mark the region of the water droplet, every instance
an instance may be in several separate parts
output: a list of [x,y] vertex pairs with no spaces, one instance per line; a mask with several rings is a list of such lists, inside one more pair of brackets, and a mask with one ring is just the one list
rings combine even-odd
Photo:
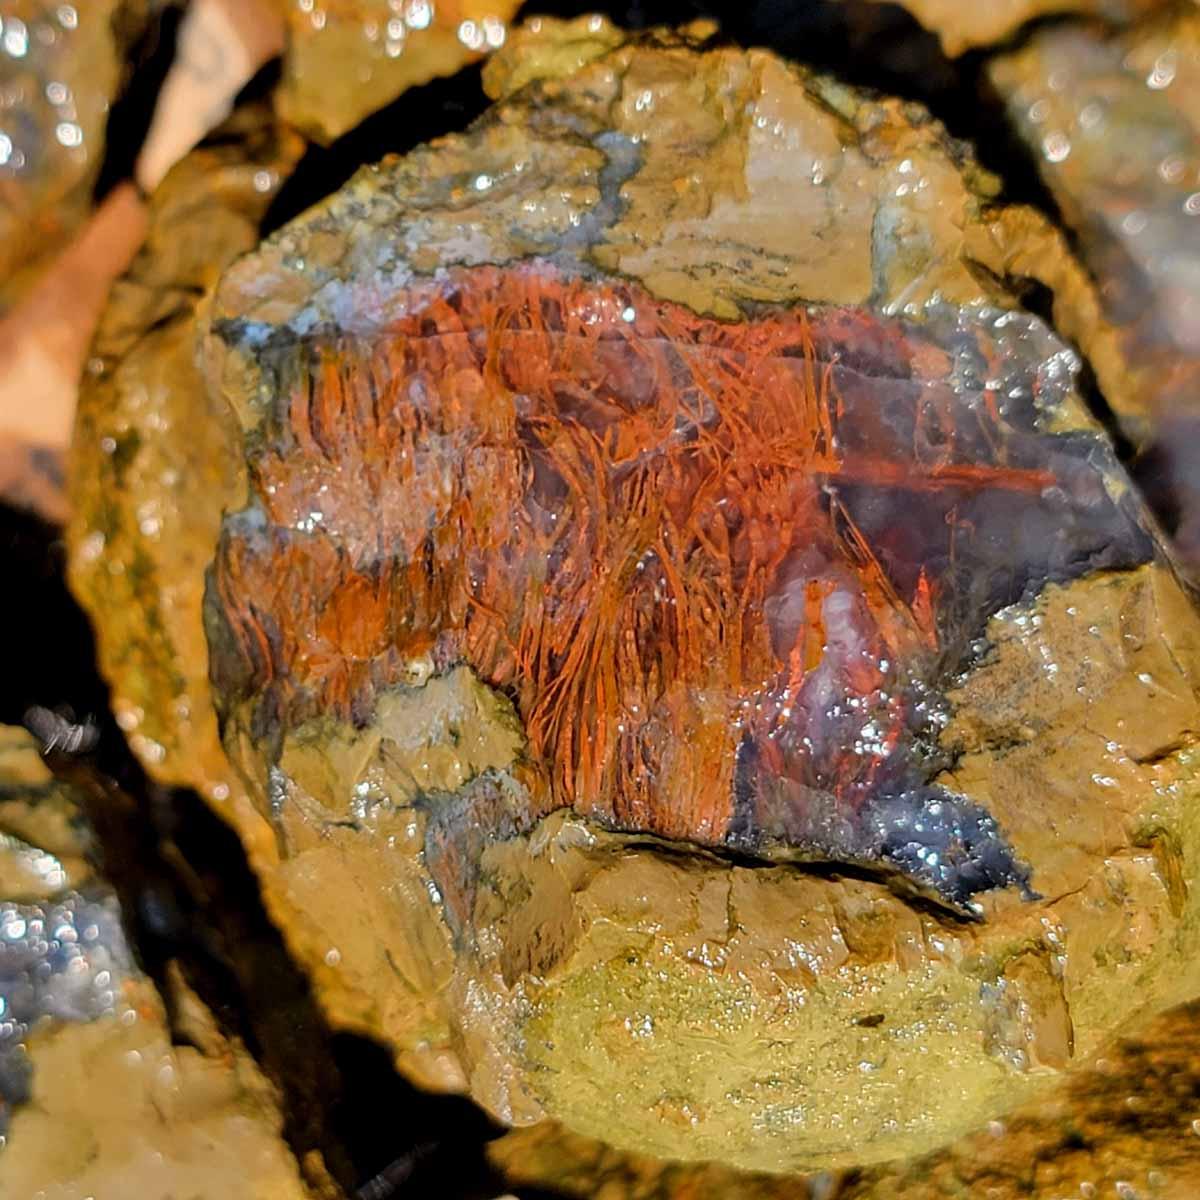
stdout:
[[504,22],[493,16],[488,16],[483,18],[482,22],[485,40],[489,48],[498,48],[504,44],[507,34],[507,29]]
[[434,10],[430,0],[410,0],[406,8],[405,21],[409,28],[415,30],[427,28],[433,20]]
[[1143,232],[1149,223],[1146,215],[1138,210],[1125,215],[1121,223],[1122,231],[1131,236],[1135,236]]
[[1170,155],[1162,160],[1158,169],[1159,175],[1165,182],[1172,183],[1178,182],[1183,176],[1186,164],[1182,156],[1178,155]]
[[1176,58],[1173,52],[1168,51],[1158,57],[1153,68],[1146,79],[1147,86],[1155,90],[1161,90],[1169,87],[1174,80],[1176,72]]
[[481,26],[472,20],[465,20],[460,23],[457,32],[458,40],[468,49],[474,51],[482,50],[485,44],[484,32]]
[[3,26],[3,33],[0,37],[0,44],[9,55],[15,58],[24,57],[28,49],[28,30],[23,21],[15,17],[10,17]]
[[1042,146],[1045,158],[1052,163],[1058,163],[1063,161],[1071,154],[1071,142],[1063,133],[1055,131],[1049,134],[1043,139]]
[[83,132],[80,126],[72,122],[61,122],[56,126],[55,135],[59,143],[65,147],[72,148],[80,146],[83,140]]

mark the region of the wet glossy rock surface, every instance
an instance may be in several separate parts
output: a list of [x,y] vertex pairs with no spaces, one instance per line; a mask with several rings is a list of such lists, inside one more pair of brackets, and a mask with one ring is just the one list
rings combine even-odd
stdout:
[[[246,502],[208,542],[215,565],[206,608],[225,747],[274,830],[279,859],[257,858],[267,900],[333,1021],[383,1040],[412,1079],[462,1091],[513,1124],[549,1116],[626,1149],[776,1171],[869,1162],[933,1149],[1034,1094],[1096,1049],[1125,1021],[1195,995],[1193,813],[1198,625],[1103,437],[1077,398],[1074,355],[1038,321],[1017,309],[1004,281],[1024,216],[995,210],[993,182],[918,109],[869,99],[758,52],[700,51],[684,37],[627,43],[601,21],[527,30],[490,63],[496,107],[468,131],[361,173],[346,188],[227,271],[205,327],[208,394],[230,403],[245,446]],[[764,806],[751,788],[757,841],[728,858],[738,741],[728,669],[708,647],[690,666],[667,614],[653,646],[651,699],[667,695],[713,713],[714,742],[631,734],[637,747],[666,747],[705,784],[694,811],[681,807],[670,770],[650,774],[644,797],[620,788],[619,721],[577,714],[566,755],[538,742],[536,657],[523,640],[530,613],[567,612],[566,640],[603,664],[604,637],[578,637],[562,584],[570,539],[619,529],[608,514],[615,478],[607,464],[667,463],[682,478],[671,434],[721,427],[763,439],[775,414],[769,402],[741,416],[722,371],[786,398],[833,397],[828,440],[779,441],[780,479],[790,480],[782,510],[813,515],[769,648],[780,664],[840,605],[844,637],[825,635],[797,676],[826,681],[828,696],[812,696],[789,759],[813,797]],[[847,774],[855,816],[831,832],[786,824],[795,810],[835,813],[832,772],[818,747],[825,720],[846,715],[865,744]],[[892,756],[867,745],[872,715],[848,702],[918,682],[939,718],[898,730]],[[814,350],[745,360],[755,330],[807,329]],[[542,573],[513,531],[565,524]],[[535,313],[551,336],[536,356],[515,356],[505,343]],[[712,437],[713,504],[737,478],[729,446]],[[493,304],[514,279],[531,278],[551,306]],[[675,402],[639,400],[638,370],[664,370]],[[892,843],[880,813],[913,780],[916,809],[887,815],[909,831]],[[637,323],[640,319],[703,331],[704,355]],[[471,503],[473,478],[507,480],[504,504]],[[573,354],[589,387],[552,384]],[[601,712],[628,673],[591,688]],[[761,476],[741,485],[743,505],[771,493]],[[645,539],[602,565],[637,566]],[[908,523],[879,498],[903,486]],[[687,522],[657,511],[646,538]],[[564,339],[573,320],[612,337]],[[443,510],[465,538],[437,542]],[[487,319],[463,319],[464,304],[488,298]],[[655,442],[639,424],[650,412],[665,422]],[[845,505],[860,538],[828,513]],[[409,475],[405,454],[439,469]],[[771,858],[818,858],[819,871]]]
[[884,864],[955,905],[993,887],[1029,887],[1029,874],[986,811],[932,782],[945,685],[968,659],[987,614],[1048,582],[1147,560],[1154,551],[1132,508],[1113,503],[1104,483],[1116,466],[1096,436],[1044,436],[1044,414],[1071,403],[1069,357],[1035,322],[1016,314],[929,312],[924,324],[875,320],[855,310],[768,314],[736,324],[706,320],[630,286],[585,282],[536,259],[505,269],[452,270],[395,296],[396,316],[371,339],[304,338],[279,370],[281,397],[251,464],[253,505],[229,523],[214,579],[215,685],[224,705],[253,696],[252,724],[293,728],[317,714],[365,722],[386,690],[462,662],[493,689],[515,697],[529,765],[510,781],[523,795],[497,799],[493,780],[463,781],[499,810],[494,837],[565,806],[608,827],[754,855]]
[[1084,24],[1045,29],[1015,54],[1000,58],[991,69],[1017,128],[1029,144],[1096,283],[1101,321],[1080,320],[1072,332],[1093,361],[1103,391],[1128,436],[1143,453],[1143,475],[1183,554],[1195,563],[1200,552],[1196,398],[1200,391],[1200,15],[1188,6],[1173,17],[1150,21],[1120,35]]

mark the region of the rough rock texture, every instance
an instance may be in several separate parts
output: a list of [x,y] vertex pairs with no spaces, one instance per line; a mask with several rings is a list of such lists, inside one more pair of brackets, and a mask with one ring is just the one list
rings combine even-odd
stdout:
[[233,450],[233,427],[221,405],[206,394],[196,364],[195,319],[224,266],[256,243],[259,218],[303,147],[297,137],[279,133],[264,105],[237,112],[211,144],[195,151],[171,172],[154,196],[147,241],[127,276],[117,283],[92,350],[93,367],[81,389],[71,465],[70,583],[95,622],[101,669],[112,684],[116,717],[143,764],[157,779],[194,787],[230,815],[252,854],[274,852],[267,826],[246,800],[222,753],[209,695],[201,610],[204,572],[225,506],[238,502],[241,469]]
[[1195,1141],[1200,1135],[1200,1074],[1197,1069],[1200,1034],[1200,1010],[1193,1004],[1164,1014],[1133,1036],[1119,1041],[1058,1092],[1035,1105],[1029,1105],[936,1156],[910,1164],[899,1164],[845,1180],[838,1200],[881,1200],[900,1195],[918,1200],[942,1200],[962,1196],[1019,1196],[1037,1200],[1056,1200],[1061,1196],[1139,1198],[1147,1200],[1188,1200],[1200,1191],[1200,1158]]
[[0,23],[0,308],[7,307],[38,262],[56,249],[91,209],[91,190],[104,155],[104,138],[109,106],[124,78],[126,52],[155,5],[149,0],[92,0],[79,6],[36,0],[19,0],[5,5]]
[[[116,896],[88,865],[92,839],[76,793],[53,781],[28,733],[0,727],[0,1017],[0,1174],[6,1195],[72,1197],[186,1194],[201,1200],[276,1200],[307,1195],[280,1134],[282,1124],[272,1091],[244,1049],[223,1039],[201,1003],[178,981],[174,1007],[181,1016],[179,1028],[168,1030],[164,1005],[152,983],[136,967],[122,927]],[[96,1085],[104,1084],[104,1103],[96,1103]],[[174,1045],[173,1031],[192,1044]]]
[[[1029,215],[990,209],[991,182],[919,109],[865,98],[757,52],[700,51],[683,38],[626,43],[600,22],[533,28],[488,68],[499,105],[468,132],[370,170],[227,272],[209,322],[205,369],[242,424],[248,469],[245,507],[225,521],[207,607],[227,748],[275,829],[281,861],[258,858],[267,900],[334,1022],[383,1038],[406,1073],[429,1086],[466,1089],[502,1119],[523,1124],[548,1114],[627,1149],[776,1170],[866,1162],[932,1149],[1037,1092],[1132,1019],[1196,994],[1194,739],[1200,622],[1146,529],[1122,472],[1073,391],[1074,355],[1008,293],[1002,278],[1046,233]],[[541,722],[538,689],[568,686],[584,662],[589,684]],[[684,591],[675,579],[686,543],[708,564]],[[578,573],[578,549],[598,546],[597,571]],[[781,513],[812,537],[783,541]],[[843,721],[860,744],[834,752]],[[705,732],[678,738],[682,710]],[[758,759],[740,774],[744,731]],[[676,795],[677,765],[698,787]]]
[[[964,4],[956,0],[898,0],[921,24],[938,35],[946,52],[951,55],[1005,41],[1027,24],[1041,19],[1071,14],[1093,17],[1115,23],[1131,21],[1144,14],[1169,7],[1170,0],[991,0],[978,4]],[[897,0],[880,0],[881,3],[893,3]]]
[[452,73],[505,43],[508,20],[519,6],[518,0],[321,0],[274,0],[284,13],[288,34],[280,108],[282,115],[315,141],[331,141],[410,88]]
[[1099,307],[1068,293],[1060,307],[1064,328],[1079,341],[1094,365],[1101,388],[1129,437],[1145,453],[1146,475],[1160,511],[1176,530],[1179,548],[1192,562],[1200,561],[1200,462],[1196,449],[1200,427],[1196,398],[1200,388],[1200,14],[1191,5],[1168,18],[1145,23],[1119,36],[1085,24],[1041,30],[1023,49],[992,64],[992,73],[1020,133],[1036,151],[1041,172],[1078,240],[1080,252],[1095,280]]
[[989,1200],[1060,1200],[1064,1197],[1142,1197],[1148,1200],[1191,1200],[1200,1190],[1200,1129],[1199,1010],[1191,1004],[1159,1016],[1134,1036],[1122,1038],[1093,1063],[1073,1076],[1061,1090],[1027,1105],[937,1153],[912,1162],[859,1171],[822,1173],[804,1178],[741,1174],[714,1166],[699,1167],[625,1155],[548,1123],[511,1132],[491,1145],[489,1152],[515,1188],[541,1187],[590,1200],[689,1200],[696,1196],[719,1196],[726,1200],[956,1200],[986,1196]]

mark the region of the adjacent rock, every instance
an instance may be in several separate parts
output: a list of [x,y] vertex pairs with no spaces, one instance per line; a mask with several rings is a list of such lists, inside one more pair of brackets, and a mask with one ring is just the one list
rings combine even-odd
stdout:
[[918,108],[863,96],[762,53],[703,49],[685,35],[633,40],[590,20],[538,26],[487,70],[498,105],[468,131],[372,169],[228,270],[207,325],[205,370],[240,422],[248,491],[215,545],[206,614],[226,747],[278,836],[279,865],[258,856],[266,896],[333,1021],[387,1041],[402,1069],[427,1086],[467,1090],[506,1122],[547,1116],[629,1150],[776,1171],[867,1162],[930,1150],[1035,1094],[1133,1018],[1195,995],[1197,618],[1073,383],[1078,359],[1006,289],[1022,214],[993,209],[994,183]]
[[[1073,14],[1088,16],[1115,23],[1131,21],[1144,14],[1169,7],[1163,0],[989,0],[985,4],[966,5],[953,0],[899,0],[926,28],[938,34],[946,53],[956,55],[975,48],[988,46],[1008,40],[1025,25],[1041,19]],[[897,0],[879,0],[892,3]]]
[[282,1122],[271,1089],[243,1048],[225,1041],[195,997],[182,992],[176,999],[193,1013],[193,1045],[175,1046],[158,991],[136,966],[123,930],[116,896],[86,863],[93,847],[77,794],[54,781],[40,760],[35,743],[23,730],[0,729],[0,1046],[0,1171],[6,1191],[14,1196],[163,1195],[183,1192],[200,1200],[263,1200],[306,1196],[296,1166],[281,1138]]
[[195,318],[225,265],[257,242],[259,219],[303,147],[296,136],[279,132],[265,105],[239,111],[209,145],[196,150],[172,171],[153,197],[148,238],[127,276],[117,283],[94,343],[91,369],[81,388],[70,475],[70,583],[95,623],[101,669],[112,683],[115,714],[143,765],[160,780],[191,786],[219,805],[238,826],[251,852],[273,854],[273,838],[244,797],[221,751],[207,686],[207,657],[201,617],[203,578],[224,507],[240,504],[241,474],[231,420],[218,399],[207,396],[196,363]]
[[0,28],[0,309],[8,305],[34,266],[59,245],[91,209],[91,190],[104,155],[104,135],[110,105],[125,75],[125,54],[154,6],[151,0],[93,0],[79,5],[50,3],[45,0],[17,0],[4,6]]
[[847,1180],[837,1194],[840,1200],[884,1200],[899,1195],[916,1200],[936,1200],[957,1195],[984,1195],[1001,1199],[1055,1200],[1064,1196],[1152,1197],[1156,1200],[1189,1200],[1200,1187],[1200,1156],[1196,1154],[1198,1076],[1196,1071],[1200,1010],[1193,1004],[1162,1015],[1133,1036],[1121,1039],[1059,1092],[1034,1105],[1028,1105],[938,1155],[910,1164],[897,1164]]
[[1022,50],[994,62],[991,75],[1006,98],[1014,124],[1036,152],[1039,166],[1095,280],[1100,320],[1095,319],[1088,303],[1069,296],[1056,312],[1092,360],[1102,389],[1128,437],[1145,453],[1144,477],[1161,513],[1177,532],[1177,544],[1190,562],[1200,561],[1200,460],[1197,456],[1200,383],[1200,14],[1190,7],[1169,19],[1149,22],[1119,35],[1088,25],[1058,26],[1039,31]]
[[286,18],[288,35],[280,108],[283,115],[311,138],[323,143],[334,139],[411,87],[451,74],[505,43],[508,21],[519,6],[518,0],[321,0],[276,0]]

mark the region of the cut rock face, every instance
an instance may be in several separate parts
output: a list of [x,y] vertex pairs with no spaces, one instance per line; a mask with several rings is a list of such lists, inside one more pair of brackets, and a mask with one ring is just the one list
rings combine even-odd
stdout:
[[1106,1049],[1104,1057],[1074,1075],[1054,1096],[1044,1096],[933,1155],[865,1170],[823,1173],[806,1179],[737,1173],[715,1165],[692,1165],[620,1155],[601,1143],[573,1135],[550,1123],[512,1131],[491,1144],[488,1151],[514,1187],[545,1188],[583,1200],[688,1200],[697,1195],[719,1196],[726,1200],[813,1200],[819,1196],[837,1200],[942,1200],[948,1196],[985,1195],[991,1200],[1060,1200],[1065,1196],[1146,1194],[1168,1200],[1191,1200],[1200,1188],[1200,1166],[1193,1148],[1199,1011],[1193,1003],[1161,1015],[1139,1031]]
[[[259,809],[252,817],[217,797],[211,725],[190,739],[157,704],[150,768],[203,782],[249,843],[267,903],[332,1022],[382,1040],[406,1075],[427,1087],[467,1091],[504,1121],[527,1125],[548,1116],[628,1150],[777,1171],[881,1160],[932,1149],[1040,1090],[1129,1019],[1197,993],[1193,736],[1200,625],[1074,384],[1075,356],[1006,289],[1014,233],[993,205],[994,182],[918,108],[862,95],[761,53],[705,49],[685,34],[636,39],[593,19],[519,29],[485,72],[497,105],[469,130],[373,168],[234,265],[199,313],[211,459],[222,471],[225,519],[174,502],[170,589],[194,588],[208,565],[206,665],[192,601],[170,622],[124,623],[98,583],[157,548],[126,467],[196,442],[182,422],[141,420],[96,516],[120,516],[111,541],[81,519],[72,545],[117,696],[133,694],[157,637],[191,689],[210,665],[225,749]],[[110,370],[153,361],[114,337]],[[135,613],[165,587],[130,592]],[[97,390],[88,421],[107,421]]]
[[513,267],[449,270],[394,295],[398,315],[371,338],[318,335],[297,340],[280,369],[280,398],[251,462],[253,506],[228,525],[214,581],[214,616],[223,619],[215,680],[219,696],[259,696],[252,722],[293,728],[312,715],[367,721],[385,690],[465,662],[493,690],[512,697],[527,743],[520,768],[503,784],[486,774],[465,784],[508,833],[564,806],[605,826],[756,855],[890,866],[954,904],[992,887],[1028,886],[1028,872],[984,809],[934,783],[946,680],[967,660],[988,613],[1053,580],[1148,559],[1152,542],[1105,485],[1115,466],[1096,436],[1047,434],[1043,418],[1070,394],[1067,356],[1033,320],[1014,314],[931,311],[923,324],[878,319],[855,309],[771,313],[734,324],[703,318],[632,286],[571,278],[541,259]]
[[1200,561],[1200,461],[1196,452],[1200,385],[1200,16],[1194,9],[1114,35],[1094,26],[1071,25],[1041,30],[1020,52],[998,59],[990,69],[1019,132],[1037,152],[1040,170],[1077,237],[1084,260],[1095,278],[1103,321],[1081,320],[1073,332],[1094,363],[1102,389],[1128,436],[1146,456],[1146,478],[1160,510],[1177,533],[1178,547],[1193,565]]

